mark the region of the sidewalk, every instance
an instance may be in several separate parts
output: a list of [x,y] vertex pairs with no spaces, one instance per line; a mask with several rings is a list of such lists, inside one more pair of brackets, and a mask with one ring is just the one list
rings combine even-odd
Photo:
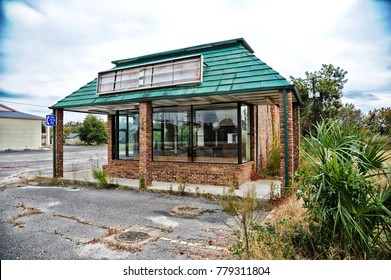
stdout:
[[[254,185],[255,187],[258,199],[270,199],[271,187],[272,185],[275,194],[280,194],[281,186],[281,182],[278,180],[259,180],[257,181],[250,181],[243,184],[235,191],[236,195],[243,196],[247,189]],[[224,187],[222,186],[206,185],[194,184],[187,184],[185,190],[186,193],[219,195],[223,195]],[[68,172],[64,172],[64,179],[71,180],[83,181],[88,182],[96,182],[92,175],[92,170],[80,170],[78,171]],[[152,186],[148,188],[153,190],[178,191],[179,183],[153,181]],[[114,178],[114,183],[131,188],[138,189],[139,187],[139,180],[133,179]]]

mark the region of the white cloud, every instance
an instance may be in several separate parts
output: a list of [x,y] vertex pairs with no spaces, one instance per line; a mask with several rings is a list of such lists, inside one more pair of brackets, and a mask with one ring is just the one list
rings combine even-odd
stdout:
[[[5,57],[3,63],[5,69],[0,74],[0,90],[27,94],[32,97],[23,101],[27,103],[51,105],[93,79],[99,71],[111,68],[111,61],[136,56],[238,37],[244,37],[254,50],[257,56],[287,78],[291,75],[296,77],[303,76],[305,71],[318,71],[323,63],[331,63],[348,71],[349,87],[363,91],[370,91],[387,103],[390,92],[382,89],[391,88],[391,56],[389,47],[391,43],[390,31],[380,27],[378,12],[371,1],[350,0],[346,1],[274,0],[228,0],[206,1],[155,0],[133,1],[72,0],[62,1],[44,0],[5,1],[7,25],[6,38],[3,42]],[[357,107],[368,108],[368,103],[352,99]],[[23,107],[27,113],[33,109]]]

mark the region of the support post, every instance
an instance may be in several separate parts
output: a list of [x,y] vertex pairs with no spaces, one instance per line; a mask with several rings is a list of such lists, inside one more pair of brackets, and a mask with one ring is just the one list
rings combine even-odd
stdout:
[[145,186],[148,187],[152,185],[152,175],[150,170],[152,159],[152,106],[151,102],[142,102],[139,109],[140,119],[140,137],[139,135],[140,143],[140,152],[139,167],[139,171],[140,177],[143,177],[145,181]]
[[53,150],[55,154],[54,155],[55,168],[54,173],[54,177],[58,178],[59,177],[63,177],[63,109],[55,109],[54,113],[56,117],[57,121],[57,123],[55,127],[54,128],[54,143],[53,141],[54,146]]
[[298,170],[300,167],[300,139],[301,135],[300,118],[300,108],[299,104],[294,104],[293,107],[293,152],[294,150],[293,163],[294,163],[293,170],[294,171]]
[[280,94],[280,102],[283,106],[280,105],[280,132],[281,152],[280,159],[281,157],[280,169],[282,180],[282,184],[285,188],[289,188],[290,184],[290,181],[293,176],[293,157],[294,153],[293,148],[293,132],[292,99],[292,92],[287,92],[285,88]]

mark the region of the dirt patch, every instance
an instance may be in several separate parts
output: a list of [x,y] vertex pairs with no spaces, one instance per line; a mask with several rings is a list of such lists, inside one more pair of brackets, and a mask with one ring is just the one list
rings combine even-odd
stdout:
[[182,205],[176,207],[171,210],[172,213],[177,216],[196,216],[200,215],[205,211],[202,208],[190,205]]
[[124,232],[119,234],[115,236],[115,240],[119,241],[120,242],[133,243],[137,243],[148,239],[151,237],[148,233],[137,231],[126,231]]
[[142,251],[142,246],[150,242],[154,242],[167,233],[159,229],[135,225],[129,228],[125,229],[109,229],[105,235],[100,238],[91,240],[89,243],[93,244],[96,243],[102,243],[107,245],[116,249],[121,249],[133,252]]

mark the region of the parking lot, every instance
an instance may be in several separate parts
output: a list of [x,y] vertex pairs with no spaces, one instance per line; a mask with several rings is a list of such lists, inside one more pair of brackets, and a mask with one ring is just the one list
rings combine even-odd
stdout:
[[[0,174],[1,178],[0,199],[0,259],[168,259],[218,259],[233,258],[227,249],[235,240],[230,229],[226,224],[230,222],[229,218],[222,210],[218,202],[206,199],[136,191],[132,190],[110,190],[84,186],[45,186],[32,182],[22,181],[27,176],[33,176],[38,173],[51,174],[51,151],[22,151],[24,152],[0,153]],[[94,147],[89,150],[70,147],[65,147],[65,170],[87,167],[92,161],[105,162],[105,147]]]

